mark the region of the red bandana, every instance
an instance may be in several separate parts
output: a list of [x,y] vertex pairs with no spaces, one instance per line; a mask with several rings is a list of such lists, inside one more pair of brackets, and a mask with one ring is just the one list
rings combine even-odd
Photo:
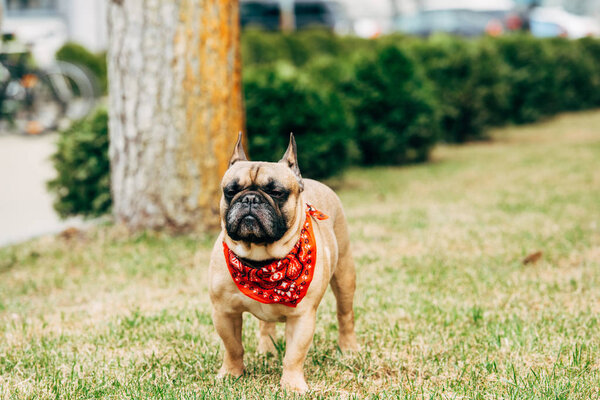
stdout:
[[292,307],[296,307],[306,294],[313,277],[317,251],[311,220],[311,216],[321,220],[328,219],[326,215],[307,204],[306,221],[301,231],[299,240],[291,251],[285,258],[275,261],[260,268],[254,268],[241,261],[228,247],[223,241],[225,259],[230,273],[236,285],[241,292],[253,299],[266,304],[281,304]]

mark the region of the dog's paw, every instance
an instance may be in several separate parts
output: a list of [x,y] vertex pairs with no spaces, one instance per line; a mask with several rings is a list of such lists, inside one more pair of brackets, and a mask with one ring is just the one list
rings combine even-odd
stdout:
[[244,371],[244,367],[227,367],[223,365],[217,374],[216,378],[220,380],[230,377],[238,378],[243,375]]
[[306,382],[302,373],[284,373],[280,381],[281,387],[289,391],[295,392],[301,394],[305,394],[308,390],[308,386]]
[[356,352],[360,351],[360,346],[358,343],[354,334],[350,335],[342,336],[340,336],[338,341],[340,349],[343,352]]
[[272,337],[266,336],[260,336],[258,342],[257,352],[261,354],[269,354],[277,355],[277,351],[275,346],[271,338]]

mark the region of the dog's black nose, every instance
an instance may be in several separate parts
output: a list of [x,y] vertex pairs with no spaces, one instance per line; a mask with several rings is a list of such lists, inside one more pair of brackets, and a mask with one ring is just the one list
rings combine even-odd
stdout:
[[258,194],[252,193],[248,193],[242,198],[241,202],[244,204],[252,205],[253,204],[258,204],[262,202],[261,198]]

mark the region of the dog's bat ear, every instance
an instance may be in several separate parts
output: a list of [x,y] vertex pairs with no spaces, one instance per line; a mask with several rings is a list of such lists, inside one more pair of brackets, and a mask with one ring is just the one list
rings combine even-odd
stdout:
[[290,133],[290,138],[288,147],[285,153],[282,158],[279,162],[287,165],[297,177],[301,190],[303,190],[303,182],[302,178],[298,164],[297,157],[297,150],[295,138],[293,133]]
[[240,130],[238,137],[238,139],[236,144],[232,155],[229,162],[229,166],[233,165],[235,162],[240,161],[246,161],[248,160],[245,154],[242,144],[242,133]]

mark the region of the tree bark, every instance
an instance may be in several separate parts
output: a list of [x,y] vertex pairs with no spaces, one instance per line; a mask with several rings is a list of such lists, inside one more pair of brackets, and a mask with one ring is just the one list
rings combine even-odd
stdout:
[[111,0],[108,9],[109,44],[108,48],[111,181],[114,213],[117,220],[134,229],[167,229],[178,232],[205,230],[218,227],[219,182],[227,167],[229,154],[238,132],[242,130],[244,124],[241,88],[241,67],[239,43],[239,5],[237,0]]

